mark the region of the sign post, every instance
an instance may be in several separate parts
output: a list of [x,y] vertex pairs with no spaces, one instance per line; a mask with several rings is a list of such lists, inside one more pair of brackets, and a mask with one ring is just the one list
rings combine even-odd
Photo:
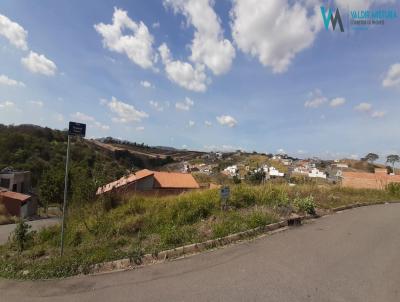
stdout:
[[62,220],[61,241],[61,245],[60,256],[63,256],[64,248],[64,241],[65,221],[66,209],[67,205],[68,185],[69,160],[70,146],[70,137],[73,136],[85,137],[86,131],[86,125],[81,123],[69,122],[69,126],[67,142],[66,166],[65,171],[64,197],[63,203]]
[[227,186],[223,187],[222,186],[220,192],[221,204],[221,208],[222,210],[226,210],[227,205],[227,201],[230,195],[230,188]]

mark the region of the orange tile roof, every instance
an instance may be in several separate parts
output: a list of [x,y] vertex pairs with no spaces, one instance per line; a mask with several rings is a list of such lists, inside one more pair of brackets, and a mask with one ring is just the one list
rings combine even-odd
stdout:
[[145,169],[138,171],[127,176],[124,176],[119,179],[115,181],[98,188],[96,194],[101,194],[126,185],[143,178],[150,176],[154,174],[154,172],[146,169]]
[[155,186],[157,188],[175,188],[192,189],[196,189],[201,187],[199,185],[191,174],[182,173],[166,172],[154,172],[154,177],[156,181]]
[[129,184],[144,178],[151,176],[153,176],[156,181],[155,188],[174,188],[195,189],[200,187],[191,174],[178,173],[168,172],[161,172],[153,171],[146,169],[144,169],[131,174],[129,176],[125,176],[115,181],[98,188],[96,193],[97,195],[105,193],[117,188],[122,187]]
[[10,191],[6,190],[1,190],[0,192],[0,196],[2,196],[17,200],[23,202],[31,198],[31,196],[24,194]]

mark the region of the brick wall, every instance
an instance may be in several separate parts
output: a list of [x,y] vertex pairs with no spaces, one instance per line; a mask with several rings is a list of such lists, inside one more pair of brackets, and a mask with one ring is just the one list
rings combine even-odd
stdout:
[[[353,176],[348,176],[344,173],[342,180],[342,186],[345,187],[357,188],[376,189],[385,189],[388,184],[393,182],[400,183],[400,176],[398,175],[393,176],[387,175],[378,175],[370,173],[357,173],[361,175]],[[368,175],[362,175],[360,174],[370,174]]]

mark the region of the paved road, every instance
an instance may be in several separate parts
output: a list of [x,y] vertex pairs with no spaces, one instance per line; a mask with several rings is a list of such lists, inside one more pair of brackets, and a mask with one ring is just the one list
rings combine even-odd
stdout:
[[245,243],[175,261],[146,267],[138,270],[94,276],[88,276],[57,281],[25,282],[0,281],[0,301],[176,301],[300,301],[387,302],[400,301],[400,204],[392,204],[360,208],[322,218],[313,223],[291,230]]
[[[48,219],[43,219],[32,221],[28,221],[28,223],[32,226],[31,230],[38,230],[46,226],[50,226],[59,223],[59,218],[46,218]],[[3,244],[7,242],[9,236],[14,230],[16,226],[16,224],[8,224],[6,225],[0,225],[0,244]]]

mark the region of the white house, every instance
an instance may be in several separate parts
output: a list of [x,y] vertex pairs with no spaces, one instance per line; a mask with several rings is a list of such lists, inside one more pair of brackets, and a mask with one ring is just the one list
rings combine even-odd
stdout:
[[237,175],[238,171],[238,169],[237,165],[231,165],[233,166],[229,166],[223,170],[225,174],[226,174],[233,177],[233,176]]
[[312,168],[309,173],[308,176],[311,178],[322,178],[326,179],[326,175],[325,173],[321,171],[316,168]]

